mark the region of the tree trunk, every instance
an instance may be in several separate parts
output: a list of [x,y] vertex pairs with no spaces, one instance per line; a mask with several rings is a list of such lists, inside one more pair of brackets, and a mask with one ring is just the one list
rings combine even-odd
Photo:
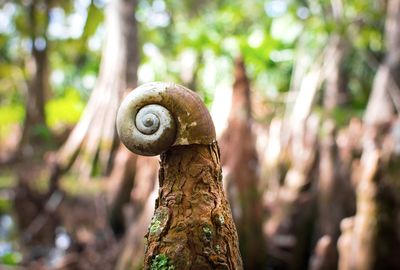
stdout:
[[[159,166],[157,157],[148,157],[138,156],[135,163],[136,167],[134,179],[134,188],[129,190],[130,209],[129,215],[125,213],[129,212],[124,210],[127,221],[121,220],[128,224],[127,233],[123,240],[123,246],[122,251],[118,258],[118,262],[116,268],[117,270],[130,269],[136,269],[143,267],[144,253],[144,249],[145,245],[144,240],[144,235],[146,234],[154,209],[154,203],[158,188],[158,183],[156,186],[157,173]],[[110,209],[111,214],[114,210],[115,209]],[[130,179],[133,184],[133,177]],[[119,198],[118,194],[115,198]],[[120,211],[122,214],[122,206]]]
[[48,45],[46,33],[48,25],[48,16],[50,8],[48,1],[45,1],[44,5],[45,13],[45,21],[42,26],[37,20],[38,12],[38,4],[36,1],[32,1],[28,7],[28,14],[30,29],[30,39],[32,46],[32,57],[28,64],[30,78],[28,84],[28,91],[26,99],[26,109],[24,122],[21,136],[15,158],[33,154],[35,146],[44,140],[43,133],[47,131],[45,112],[46,95],[50,93],[49,78]]
[[[123,95],[127,88],[135,87],[137,79],[138,55],[137,26],[135,18],[135,9],[137,4],[137,0],[114,0],[110,2],[106,12],[106,30],[107,36],[102,56],[99,78],[90,98],[86,108],[79,122],[74,129],[65,143],[57,154],[55,169],[53,171],[58,173],[59,175],[67,170],[74,164],[76,170],[80,173],[81,177],[86,178],[90,177],[93,172],[96,162],[104,175],[110,166],[112,157],[111,153],[115,145],[116,140],[115,119],[118,106]],[[55,173],[51,177],[56,183],[59,178]]]
[[[148,196],[146,201],[142,202],[144,204],[141,210],[134,214],[131,218],[131,222],[124,241],[124,245],[122,250],[118,258],[116,266],[116,270],[121,270],[142,269],[144,260],[145,241],[144,236],[148,229],[152,216],[154,212],[154,202],[156,198],[158,189],[155,185],[155,188],[152,193]],[[135,205],[136,201],[134,201],[133,206]],[[150,180],[149,178],[144,180]]]
[[109,221],[114,233],[118,236],[122,235],[125,231],[126,222],[124,217],[123,210],[125,204],[130,201],[131,195],[131,191],[134,185],[134,181],[135,177],[137,156],[133,154],[121,145],[115,157],[115,165],[107,183],[107,187]]
[[323,127],[323,133],[324,133],[320,147],[319,170],[319,176],[317,185],[317,215],[316,226],[314,236],[318,241],[316,245],[314,253],[311,259],[310,268],[314,270],[321,269],[332,270],[337,269],[338,253],[336,246],[337,240],[340,234],[340,223],[343,218],[353,215],[355,210],[355,198],[350,179],[350,173],[340,159],[338,155],[338,149],[335,141],[336,135],[333,122],[328,120]]
[[380,65],[374,80],[371,96],[369,100],[364,118],[366,124],[371,125],[386,123],[392,120],[393,116],[394,110],[400,110],[400,38],[400,0],[392,0],[388,2],[387,18],[386,21],[385,32],[387,52],[384,62]]
[[354,217],[342,222],[342,235],[339,240],[340,256],[339,269],[343,270],[352,269],[396,269],[400,267],[400,261],[397,256],[400,251],[400,240],[396,230],[398,226],[397,198],[394,192],[394,182],[386,165],[390,163],[392,153],[385,153],[386,149],[384,141],[388,134],[387,127],[391,125],[394,115],[394,110],[400,103],[398,98],[399,92],[400,52],[400,0],[388,1],[388,6],[385,33],[386,37],[387,54],[384,61],[380,66],[375,77],[372,91],[364,117],[364,121],[366,126],[363,143],[363,153],[361,159],[357,182],[357,211]]
[[280,188],[276,200],[271,206],[271,214],[264,226],[264,231],[268,240],[267,244],[268,260],[268,266],[274,269],[306,269],[307,267],[310,250],[314,209],[315,196],[312,187],[317,152],[316,145],[318,122],[313,118],[309,118],[301,130],[296,130],[296,136],[292,137],[291,148],[291,167],[285,177],[283,185]]
[[159,173],[160,189],[155,212],[147,236],[147,245],[145,256],[144,269],[157,269],[161,266],[166,266],[170,269],[242,269],[237,236],[228,202],[224,194],[222,186],[222,177],[219,156],[218,144],[214,143],[210,145],[190,145],[173,147],[161,155],[161,167]]
[[265,263],[264,240],[262,236],[262,207],[260,195],[258,191],[259,179],[259,175],[257,170],[258,164],[258,159],[255,147],[255,137],[252,131],[253,126],[251,114],[250,85],[249,81],[246,75],[245,66],[242,59],[237,59],[235,65],[235,82],[233,88],[233,92],[232,105],[227,129],[220,139],[221,144],[221,163],[226,174],[224,178],[224,184],[232,207],[233,217],[237,226],[240,243],[240,248],[245,269],[262,269]]
[[364,151],[361,161],[361,172],[357,190],[357,214],[351,219],[346,219],[342,223],[342,229],[343,233],[339,240],[340,256],[339,269],[344,270],[353,269],[357,270],[380,269],[398,269],[400,266],[400,261],[397,256],[400,251],[400,245],[399,238],[397,234],[397,204],[395,196],[387,178],[383,176],[384,169],[382,167],[383,163],[380,159],[380,154],[379,150],[370,150]]
[[325,71],[326,83],[324,99],[324,108],[329,112],[336,108],[338,105],[342,105],[346,99],[346,94],[344,82],[344,77],[342,65],[344,60],[345,60],[347,45],[343,37],[339,36],[341,35],[334,34],[330,39],[325,57],[324,69]]

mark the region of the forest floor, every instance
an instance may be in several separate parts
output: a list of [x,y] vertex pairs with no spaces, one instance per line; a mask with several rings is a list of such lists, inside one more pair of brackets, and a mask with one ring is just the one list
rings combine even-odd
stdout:
[[72,269],[96,269],[98,265],[103,269],[108,269],[114,262],[118,245],[108,225],[106,204],[104,192],[106,188],[104,179],[97,178],[86,181],[79,181],[78,177],[72,174],[68,174],[61,178],[59,190],[48,195],[48,169],[44,161],[28,160],[0,168],[0,269]]

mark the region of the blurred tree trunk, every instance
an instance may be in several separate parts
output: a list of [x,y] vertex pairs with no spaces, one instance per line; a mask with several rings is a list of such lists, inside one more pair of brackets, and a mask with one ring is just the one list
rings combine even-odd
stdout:
[[398,222],[398,203],[393,189],[387,176],[387,171],[380,157],[382,153],[376,149],[365,149],[361,161],[358,187],[357,188],[357,212],[355,216],[342,221],[342,235],[339,240],[340,259],[339,264],[339,269],[343,270],[356,269],[354,270],[385,269],[399,269],[400,265],[400,261],[398,257],[400,250],[400,243],[397,230]]
[[327,120],[323,127],[323,133],[320,145],[319,168],[319,174],[317,186],[317,217],[314,236],[317,241],[310,263],[309,269],[315,270],[320,269],[332,270],[337,269],[338,253],[336,246],[340,233],[340,223],[343,218],[353,215],[355,210],[355,197],[350,179],[350,172],[340,158],[336,141],[336,134],[333,121]]
[[330,39],[328,45],[324,63],[325,77],[326,81],[325,92],[323,103],[325,109],[329,112],[336,108],[338,106],[343,104],[346,100],[346,90],[345,79],[343,69],[343,64],[347,51],[347,45],[345,39],[341,36],[335,33]]
[[122,235],[125,231],[125,222],[126,222],[123,211],[125,204],[130,201],[131,195],[131,191],[134,185],[135,179],[137,156],[132,153],[121,144],[114,160],[114,168],[107,182],[107,191],[108,211],[109,221],[114,233],[118,236]]
[[116,144],[115,119],[119,103],[126,89],[135,87],[137,83],[137,70],[139,59],[137,33],[137,23],[135,19],[136,0],[113,0],[108,5],[106,12],[106,41],[103,50],[99,75],[96,86],[93,90],[86,108],[80,120],[71,133],[66,142],[57,153],[56,160],[52,167],[51,181],[53,186],[57,186],[58,177],[73,165],[82,178],[88,178],[98,167],[103,175],[110,168],[112,157],[112,152]]
[[158,193],[158,184],[157,177],[158,175],[159,161],[158,157],[148,157],[138,156],[136,164],[135,185],[130,195],[131,201],[131,208],[132,212],[129,216],[128,221],[129,226],[127,230],[127,234],[124,238],[123,247],[117,261],[116,270],[135,269],[143,268],[145,244],[144,236],[148,229],[154,210],[154,203]]
[[[31,52],[32,56],[28,63],[29,78],[28,85],[28,91],[26,99],[26,109],[22,132],[15,158],[33,154],[35,146],[44,141],[44,137],[48,131],[45,114],[45,106],[46,98],[50,91],[49,80],[48,42],[46,33],[49,23],[50,0],[44,1],[30,1],[27,6],[28,20],[30,35],[30,39],[32,46]],[[44,13],[45,20],[41,23],[38,19],[39,13]]]
[[388,165],[392,159],[394,147],[386,148],[386,142],[390,135],[389,131],[392,127],[395,114],[394,110],[399,101],[400,47],[400,0],[388,1],[386,25],[385,29],[387,53],[375,76],[372,92],[370,96],[367,109],[364,116],[365,128],[363,139],[363,151],[359,167],[355,174],[357,181],[357,210],[355,216],[342,222],[342,235],[339,240],[339,250],[340,254],[339,269],[344,270],[353,269],[357,270],[380,269],[398,269],[400,265],[398,255],[400,251],[400,238],[397,231],[398,225],[398,196],[394,187],[396,182],[390,172]]
[[383,63],[381,63],[376,74],[373,85],[371,96],[369,100],[364,118],[366,124],[371,125],[385,123],[387,123],[392,120],[395,108],[398,112],[400,109],[400,31],[400,0],[393,0],[388,1],[386,25],[385,26],[385,40],[387,52]]
[[315,176],[315,170],[317,150],[316,144],[319,121],[314,117],[310,117],[307,121],[303,123],[303,127],[294,134],[291,139],[290,150],[290,160],[291,166],[285,177],[283,185],[279,189],[277,197],[275,202],[271,203],[270,210],[270,216],[264,226],[264,232],[267,238],[268,266],[274,269],[306,269],[310,252],[313,219],[314,215],[315,193],[312,188]]
[[240,248],[245,269],[261,269],[265,265],[264,240],[262,236],[262,206],[259,192],[257,191],[259,180],[258,163],[258,159],[255,146],[255,136],[252,131],[253,126],[251,112],[250,87],[250,83],[247,77],[244,63],[242,59],[237,59],[235,63],[235,81],[233,87],[232,105],[227,128],[220,140],[221,150],[221,163],[225,172],[224,183],[232,209],[234,219],[237,226],[240,243]]
[[[315,223],[314,238],[316,242],[314,248],[310,261],[309,269],[316,270],[320,269],[331,270],[337,269],[338,254],[337,247],[337,240],[340,234],[340,222],[343,218],[354,214],[355,199],[350,180],[350,172],[339,156],[336,140],[335,124],[332,119],[328,118],[322,127],[322,134],[319,146],[319,174],[316,187],[317,195],[317,217]],[[336,32],[331,35],[326,50],[324,58],[325,88],[323,102],[324,109],[329,117],[332,116],[332,112],[344,104],[347,98],[346,87],[347,89],[343,66],[349,47],[346,40],[340,32]],[[331,15],[334,21],[338,25],[343,24],[343,5],[341,0],[337,1],[330,1]]]

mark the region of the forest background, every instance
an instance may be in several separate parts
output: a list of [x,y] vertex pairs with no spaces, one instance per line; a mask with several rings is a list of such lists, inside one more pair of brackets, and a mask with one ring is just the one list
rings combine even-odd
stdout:
[[0,266],[33,269],[136,269],[141,267],[144,250],[143,238],[150,223],[157,191],[158,158],[143,158],[129,153],[118,141],[115,128],[115,118],[118,107],[126,92],[143,83],[153,81],[172,81],[194,90],[202,97],[214,120],[220,145],[225,187],[238,231],[245,269],[395,269],[400,267],[399,207],[400,143],[400,0],[359,1],[325,0],[178,1],[174,0],[14,0],[0,0]]

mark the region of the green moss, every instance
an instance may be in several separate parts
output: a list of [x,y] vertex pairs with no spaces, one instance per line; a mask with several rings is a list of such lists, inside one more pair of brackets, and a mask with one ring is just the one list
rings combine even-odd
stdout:
[[160,227],[161,223],[161,221],[156,219],[154,219],[151,221],[150,228],[150,234],[156,234],[158,231]]
[[220,225],[224,224],[225,220],[224,221],[224,216],[223,215],[219,215],[218,218],[219,223]]
[[151,221],[150,227],[149,230],[150,236],[155,236],[160,235],[167,225],[169,217],[169,209],[166,207],[159,207],[156,211]]
[[168,257],[164,254],[158,254],[160,255],[156,255],[154,259],[152,261],[150,268],[152,270],[173,270],[175,269],[173,265],[171,263]]
[[210,241],[212,237],[212,230],[209,226],[205,226],[202,228],[205,238],[206,241]]

